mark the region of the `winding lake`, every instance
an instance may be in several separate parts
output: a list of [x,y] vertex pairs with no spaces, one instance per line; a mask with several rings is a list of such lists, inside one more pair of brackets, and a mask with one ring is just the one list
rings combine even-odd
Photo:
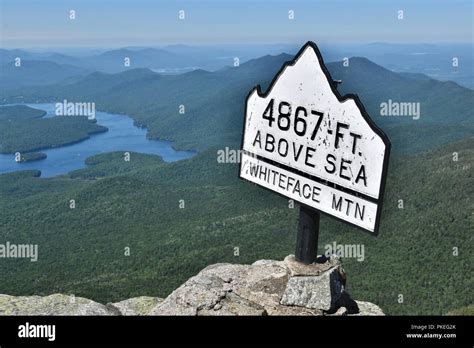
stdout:
[[[172,148],[172,142],[159,140],[150,140],[146,138],[147,129],[134,126],[133,119],[127,116],[96,111],[97,124],[107,127],[107,132],[91,135],[90,138],[78,143],[56,148],[39,150],[48,155],[46,159],[32,162],[16,163],[13,154],[0,154],[0,173],[33,169],[41,171],[41,177],[51,177],[86,167],[85,158],[101,153],[119,151],[127,151],[158,155],[162,157],[164,161],[171,162],[192,157],[196,153],[191,151],[177,151]],[[55,103],[48,104],[24,104],[34,108],[48,112],[44,117],[55,117]]]

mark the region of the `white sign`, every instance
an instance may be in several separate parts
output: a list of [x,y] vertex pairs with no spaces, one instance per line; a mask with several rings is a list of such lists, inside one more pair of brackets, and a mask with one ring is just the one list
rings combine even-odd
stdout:
[[266,93],[262,93],[259,86],[253,89],[247,98],[240,177],[355,225],[376,234],[378,230],[383,191],[390,147],[390,143],[385,135],[369,118],[363,106],[356,95],[340,96],[315,44],[309,41],[291,62],[286,63],[274,79]]

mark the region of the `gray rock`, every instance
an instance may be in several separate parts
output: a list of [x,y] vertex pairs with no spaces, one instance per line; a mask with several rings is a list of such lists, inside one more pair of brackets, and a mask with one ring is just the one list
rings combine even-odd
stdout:
[[385,315],[380,307],[372,303],[363,301],[354,301],[356,302],[358,307],[359,307],[359,313],[354,314],[354,315],[367,316],[381,316]]
[[211,273],[205,269],[196,276],[192,277],[180,287],[173,292],[161,303],[151,311],[151,315],[197,315],[199,311],[213,309],[225,295],[226,291],[230,289],[229,284],[224,280],[216,275]]
[[295,259],[294,255],[288,255],[284,260],[284,266],[288,269],[290,277],[299,276],[317,276],[327,271],[331,268],[335,266],[340,266],[341,264],[338,258],[336,261],[330,262],[329,259],[324,263],[315,263],[307,265],[299,262]]
[[17,296],[0,295],[0,315],[194,315],[210,315],[214,316],[243,315],[259,316],[268,315],[353,315],[384,315],[379,307],[369,302],[355,302],[344,290],[345,276],[340,259],[332,258],[323,263],[308,265],[297,263],[291,255],[283,261],[261,260],[250,265],[220,264],[210,265],[184,283],[163,300],[155,297],[138,297],[104,305],[84,298],[57,294],[43,297],[39,296]]
[[0,315],[26,315],[24,316],[37,315],[41,316],[56,315],[117,315],[121,314],[115,308],[104,305],[85,298],[70,295],[54,294],[45,297],[37,296],[18,296],[0,295]]
[[249,300],[239,296],[233,292],[229,292],[218,304],[216,304],[212,310],[205,308],[199,311],[198,315],[202,316],[217,315],[223,315],[227,316],[231,315],[250,316],[258,316],[267,315],[266,311],[263,306],[260,305]]
[[[154,315],[317,315],[323,315],[322,309],[330,308],[338,298],[338,294],[343,290],[340,280],[339,268],[332,264],[301,266],[295,263],[294,257],[290,256],[283,261],[261,260],[249,265],[218,264],[207,267],[195,276],[191,278],[171,294],[150,313]],[[322,276],[290,277],[290,274],[304,274],[305,267],[309,273],[323,272]],[[295,295],[299,292],[303,292],[305,300]],[[281,299],[287,294],[288,305]],[[295,286],[291,286],[290,282],[294,282]],[[290,291],[295,290],[295,294]]]
[[336,302],[342,295],[344,288],[342,280],[337,267],[333,267],[319,276],[299,276],[291,277],[288,282],[280,303],[283,305],[304,307],[314,309],[318,309],[327,311],[336,307]]
[[160,303],[164,300],[160,298],[154,297],[141,296],[124,300],[119,302],[107,304],[116,308],[117,308],[121,315],[139,316],[143,316],[150,315],[151,311]]
[[266,315],[268,310],[274,313],[280,307],[279,300],[285,288],[288,276],[287,271],[281,262],[268,261],[247,265],[219,264],[207,267],[197,275],[191,278],[171,294],[152,311],[152,315]]
[[339,316],[345,316],[349,314],[347,308],[345,307],[341,307],[332,315]]

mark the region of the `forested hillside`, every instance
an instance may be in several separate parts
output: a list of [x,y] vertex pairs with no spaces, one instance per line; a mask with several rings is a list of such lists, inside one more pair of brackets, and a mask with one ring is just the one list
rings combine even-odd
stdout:
[[[187,278],[209,264],[218,262],[249,263],[257,259],[268,258],[279,259],[292,252],[295,244],[297,207],[290,209],[286,200],[238,179],[236,164],[219,164],[216,160],[216,148],[204,152],[189,160],[166,164],[157,157],[132,153],[131,162],[125,162],[120,154],[106,154],[89,159],[90,168],[74,172],[67,176],[48,179],[36,178],[34,171],[0,175],[0,217],[3,223],[2,240],[39,244],[39,260],[34,265],[27,260],[6,260],[0,264],[2,292],[18,295],[29,294],[72,293],[105,302],[141,295],[165,296]],[[474,139],[437,151],[393,161],[390,168],[380,236],[375,238],[323,216],[319,243],[322,253],[325,243],[361,243],[365,245],[365,260],[345,259],[345,266],[350,275],[349,290],[357,298],[377,303],[389,314],[430,314],[443,313],[472,303],[470,269],[470,255],[468,245],[472,244],[472,174]],[[452,160],[453,151],[459,152],[459,163]],[[396,302],[400,293],[405,297],[403,305]],[[69,203],[73,198],[77,207],[70,210]],[[459,248],[459,256],[453,256],[453,247]],[[399,209],[399,199],[403,199],[403,209]],[[126,256],[126,247],[130,248],[130,256]],[[239,256],[234,255],[237,246]]]
[[[283,54],[276,56],[267,56],[252,60],[237,67],[227,68],[214,72],[199,70],[179,75],[159,75],[147,69],[136,69],[116,74],[94,73],[81,79],[41,88],[25,88],[12,95],[3,96],[4,102],[50,102],[64,99],[95,102],[99,110],[130,115],[139,124],[148,126],[150,139],[174,140],[176,148],[201,150],[215,145],[240,142],[245,98],[247,94],[255,85],[260,84],[264,90],[283,63],[290,60],[291,56]],[[474,91],[451,82],[442,82],[427,78],[417,78],[392,72],[365,59],[366,58],[350,58],[347,68],[342,62],[329,63],[328,67],[334,79],[341,79],[340,93],[357,93],[374,121],[384,129],[392,139],[394,150],[413,155],[412,147],[419,151],[460,139],[473,131],[472,115]],[[420,117],[416,121],[411,117],[385,117],[380,115],[380,104],[389,100],[400,102],[420,102]]]
[[[88,158],[88,168],[53,178],[40,178],[38,171],[26,171],[0,175],[0,240],[18,243],[38,243],[39,261],[4,259],[0,265],[0,292],[15,295],[70,293],[106,302],[143,295],[164,297],[185,280],[206,266],[218,262],[248,263],[265,258],[280,259],[294,252],[298,206],[291,208],[285,199],[238,179],[238,163],[217,163],[217,152],[227,146],[231,149],[240,149],[244,103],[248,91],[258,83],[265,87],[289,55],[263,57],[234,68],[228,68],[213,73],[200,70],[176,76],[165,76],[143,69],[114,74],[95,73],[82,78],[74,78],[53,86],[24,88],[13,94],[2,94],[2,102],[75,100],[95,102],[98,109],[127,114],[148,127],[150,137],[176,140],[176,147],[198,149],[199,153],[191,159],[166,164],[157,156],[132,153],[129,162],[124,161],[122,153],[109,153]],[[349,291],[356,298],[377,303],[388,314],[441,314],[472,304],[469,247],[472,243],[472,214],[474,143],[472,136],[472,91],[455,84],[393,73],[363,59],[353,58],[347,70],[339,63],[329,64],[333,77],[343,79],[340,91],[358,93],[377,124],[387,132],[392,142],[392,153],[379,238],[375,238],[323,216],[319,243],[322,253],[325,243],[365,245],[365,260],[346,259]],[[39,143],[38,123],[48,121],[23,108],[18,119],[28,120],[17,127],[0,127],[2,146],[26,141],[28,149]],[[419,120],[379,117],[379,103],[389,99],[421,102],[422,113]],[[12,122],[12,115],[6,112],[0,122]],[[45,127],[61,136],[67,134],[60,129]],[[180,104],[186,108],[184,114],[179,113]],[[398,303],[400,293],[405,300]]]
[[67,145],[87,139],[93,134],[107,131],[107,128],[99,125],[94,120],[90,120],[85,116],[41,118],[45,113],[44,111],[32,108],[22,105],[8,106],[0,107],[0,153],[4,153],[27,152],[42,149]]

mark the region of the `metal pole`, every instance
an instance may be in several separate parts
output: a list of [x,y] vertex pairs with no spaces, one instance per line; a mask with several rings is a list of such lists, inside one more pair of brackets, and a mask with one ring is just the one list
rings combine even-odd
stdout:
[[295,257],[296,260],[305,264],[310,264],[316,262],[317,256],[317,252],[319,228],[320,213],[304,206],[300,204],[300,209],[298,227],[296,248]]

